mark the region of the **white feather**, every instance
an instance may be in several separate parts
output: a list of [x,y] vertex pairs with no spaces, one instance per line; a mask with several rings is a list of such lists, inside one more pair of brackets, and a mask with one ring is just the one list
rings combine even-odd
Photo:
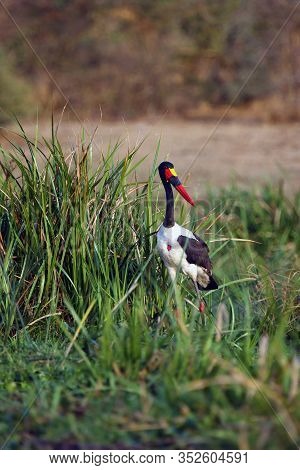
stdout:
[[[181,269],[183,273],[191,277],[194,282],[199,282],[204,288],[209,284],[209,277],[205,269],[193,264],[187,262],[186,256],[185,252],[177,240],[180,235],[193,239],[196,239],[193,233],[189,230],[175,223],[173,227],[168,228],[162,225],[158,231],[157,236],[157,245],[159,253],[173,281],[175,280],[177,271]],[[172,248],[168,250],[168,246]]]

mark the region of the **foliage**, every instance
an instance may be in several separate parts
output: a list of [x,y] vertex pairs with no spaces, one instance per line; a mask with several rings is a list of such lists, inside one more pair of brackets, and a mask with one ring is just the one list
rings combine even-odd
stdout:
[[[226,105],[234,101],[235,105],[247,105],[254,101],[277,99],[280,103],[275,115],[270,106],[269,118],[280,119],[299,118],[299,86],[298,73],[299,65],[300,9],[296,10],[271,46],[271,42],[295,6],[295,2],[286,0],[255,0],[251,2],[243,0],[197,0],[121,1],[93,0],[87,3],[83,0],[49,2],[45,0],[34,2],[26,0],[9,0],[5,3],[38,55],[63,91],[63,96],[46,72],[41,69],[41,64],[5,14],[0,11],[0,37],[5,48],[15,55],[20,71],[35,81],[37,95],[43,109],[61,108],[68,99],[75,110],[85,110],[98,115],[100,106],[105,117],[131,118],[146,114],[166,112],[183,116],[200,116],[205,103],[213,107]],[[255,67],[255,73],[249,78]]]
[[[154,174],[159,146],[148,183],[137,182],[134,178],[135,161],[136,147],[118,161],[115,154],[121,143],[110,147],[96,170],[91,170],[92,148],[89,144],[65,156],[54,132],[52,139],[44,145],[21,134],[27,148],[15,144],[12,153],[2,150],[0,205],[1,232],[0,255],[0,286],[1,332],[0,379],[1,443],[4,448],[125,448],[295,448],[297,444],[299,416],[299,363],[297,356],[299,329],[299,196],[289,202],[279,189],[266,188],[258,195],[232,187],[221,194],[210,194],[212,208],[199,220],[196,211],[191,213],[191,225],[209,241],[215,272],[219,279],[220,290],[205,294],[207,309],[203,316],[199,313],[192,285],[180,275],[175,290],[170,284],[165,271],[155,253],[155,238],[149,234],[158,228],[163,215]],[[187,223],[187,207],[177,204],[178,222]],[[253,238],[256,243],[236,240]]]
[[30,88],[24,79],[17,77],[16,70],[12,63],[0,48],[0,125],[10,120],[13,115],[23,116],[29,113],[30,95]]

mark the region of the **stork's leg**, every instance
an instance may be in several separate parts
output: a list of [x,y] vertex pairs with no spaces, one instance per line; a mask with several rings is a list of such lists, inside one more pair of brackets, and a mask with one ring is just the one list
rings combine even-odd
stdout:
[[168,272],[170,276],[171,280],[173,284],[175,283],[176,275],[176,269],[172,267],[167,267]]
[[199,312],[202,313],[204,312],[205,308],[205,303],[202,297],[196,281],[194,281],[194,284],[196,291],[199,303]]
[[198,299],[200,299],[200,292],[196,281],[194,281],[194,284]]

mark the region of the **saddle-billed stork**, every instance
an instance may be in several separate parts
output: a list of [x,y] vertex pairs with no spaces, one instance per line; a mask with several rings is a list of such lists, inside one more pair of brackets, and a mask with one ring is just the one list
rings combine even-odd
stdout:
[[[172,186],[176,189],[187,202],[194,206],[194,202],[180,181],[176,173],[172,163],[165,161],[158,166],[160,177],[164,187],[166,195],[166,209],[164,221],[157,233],[158,250],[173,282],[176,277],[176,273],[181,269],[184,274],[188,276],[193,280],[198,297],[200,296],[199,290],[203,290],[207,291],[217,289],[218,285],[212,275],[212,264],[209,257],[209,249],[206,243],[191,231],[177,224],[174,217],[174,199]],[[199,309],[202,313],[205,307],[203,302],[200,302]]]

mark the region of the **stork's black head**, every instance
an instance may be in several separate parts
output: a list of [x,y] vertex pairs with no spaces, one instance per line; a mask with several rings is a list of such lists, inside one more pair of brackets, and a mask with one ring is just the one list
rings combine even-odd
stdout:
[[177,175],[174,169],[174,165],[170,162],[165,161],[161,163],[158,168],[161,180],[163,181],[161,182],[170,182],[171,177],[172,178],[176,178],[178,179]]
[[161,179],[164,185],[169,183],[170,184],[179,192],[184,199],[192,205],[194,205],[194,203],[192,199],[187,192],[181,183],[174,168],[174,165],[170,162],[165,161],[160,164],[158,168],[160,176]]

